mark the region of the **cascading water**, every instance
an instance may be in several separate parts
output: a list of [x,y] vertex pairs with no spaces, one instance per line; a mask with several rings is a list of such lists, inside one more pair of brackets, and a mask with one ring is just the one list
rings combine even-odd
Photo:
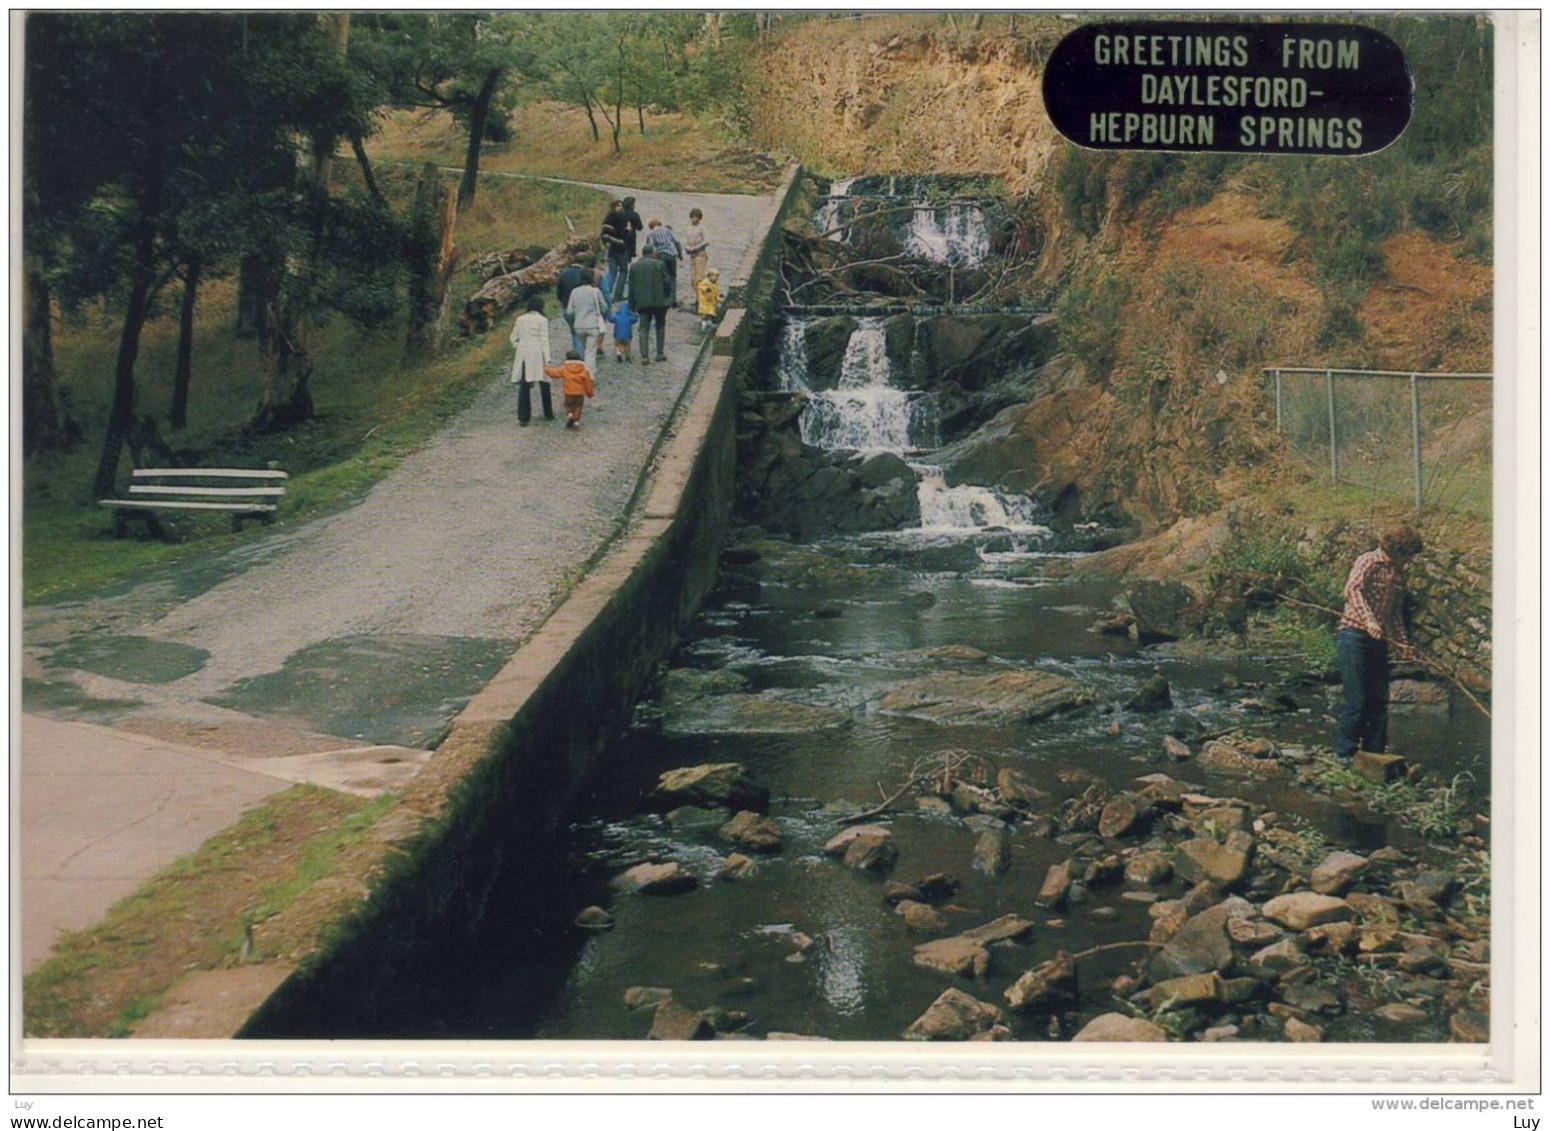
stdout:
[[990,236],[983,210],[973,205],[953,204],[942,207],[922,206],[914,211],[905,240],[905,252],[911,256],[931,262],[960,267],[976,267],[984,262],[990,252]]
[[829,197],[819,207],[814,214],[813,223],[818,232],[831,240],[845,243],[846,233],[841,226],[844,222],[841,212],[848,197],[854,177],[835,181],[831,185]]
[[[835,389],[813,390],[810,380],[806,336],[810,320],[794,316],[786,322],[776,372],[781,390],[802,393],[809,399],[800,424],[803,442],[830,451],[889,452],[902,456],[924,454],[940,446],[940,423],[934,395],[893,388],[884,318],[861,318],[848,340]],[[912,461],[911,466],[920,476],[921,531],[939,535],[966,534],[992,529],[1042,537],[1050,532],[1039,521],[1039,508],[1032,500],[973,485],[947,486],[939,469]]]

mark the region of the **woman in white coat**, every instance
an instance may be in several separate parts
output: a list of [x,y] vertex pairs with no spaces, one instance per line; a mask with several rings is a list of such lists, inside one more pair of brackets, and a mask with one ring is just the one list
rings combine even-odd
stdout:
[[528,302],[526,311],[517,318],[509,340],[516,350],[510,380],[519,385],[518,400],[518,418],[520,426],[527,426],[531,417],[531,388],[535,383],[539,387],[544,417],[548,420],[556,419],[553,409],[551,388],[544,371],[551,359],[549,321],[543,314],[543,299],[535,297]]
[[574,335],[583,342],[583,360],[590,374],[596,375],[598,352],[603,333],[608,326],[608,303],[597,285],[595,271],[586,271],[583,277],[583,281],[572,290],[568,299],[566,311]]

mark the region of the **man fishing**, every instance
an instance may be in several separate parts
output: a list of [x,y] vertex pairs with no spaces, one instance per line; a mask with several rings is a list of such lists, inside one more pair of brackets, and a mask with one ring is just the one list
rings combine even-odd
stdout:
[[1389,645],[1393,644],[1401,658],[1412,658],[1413,652],[1403,621],[1405,568],[1423,549],[1421,537],[1407,525],[1386,530],[1380,537],[1378,548],[1357,557],[1344,588],[1344,606],[1336,636],[1338,665],[1345,699],[1338,717],[1335,752],[1340,761],[1350,762],[1358,749],[1381,754],[1387,745],[1390,668]]

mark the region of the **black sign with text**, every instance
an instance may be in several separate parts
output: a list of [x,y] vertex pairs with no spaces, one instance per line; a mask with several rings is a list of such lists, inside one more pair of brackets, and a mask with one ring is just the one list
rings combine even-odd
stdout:
[[1412,114],[1413,84],[1401,49],[1388,36],[1367,27],[1335,24],[1240,24],[1193,22],[1094,23],[1071,32],[1054,48],[1042,85],[1047,111],[1059,132],[1074,143],[1092,149],[1301,154],[1351,156],[1374,153],[1394,142],[1406,128]]

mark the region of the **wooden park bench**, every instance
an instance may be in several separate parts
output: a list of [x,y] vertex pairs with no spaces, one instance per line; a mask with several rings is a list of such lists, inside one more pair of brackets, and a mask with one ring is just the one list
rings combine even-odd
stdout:
[[240,531],[243,522],[252,518],[271,524],[285,491],[286,472],[271,469],[146,468],[134,470],[128,492],[130,498],[101,499],[99,504],[114,509],[114,535],[123,536],[130,516],[142,517],[153,537],[164,536],[156,514],[163,511],[202,512],[218,511],[230,513],[233,532]]

